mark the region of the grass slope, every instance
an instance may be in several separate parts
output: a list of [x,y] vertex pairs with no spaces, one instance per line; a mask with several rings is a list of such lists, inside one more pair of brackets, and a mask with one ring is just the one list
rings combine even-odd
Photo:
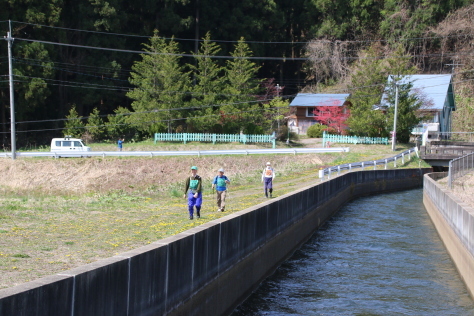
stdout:
[[[333,154],[179,157],[130,158],[86,158],[42,159],[29,158],[13,160],[5,159],[0,162],[0,288],[9,287],[114,255],[178,233],[212,220],[266,201],[263,195],[260,175],[266,162],[271,161],[277,173],[274,184],[276,197],[317,182],[319,169],[330,165],[393,156],[390,146],[376,145],[352,145],[349,153]],[[186,201],[183,197],[184,181],[191,165],[197,165],[204,180],[204,201],[201,219],[190,221],[187,215]],[[216,213],[215,197],[210,189],[210,183],[217,170],[223,166],[232,182],[227,200],[226,213]],[[191,146],[207,149],[222,149],[225,147],[202,144],[183,145],[179,144],[160,145],[161,150],[189,150]],[[138,144],[134,150],[156,150],[152,144]],[[303,146],[320,146],[312,141],[308,140],[298,145]],[[227,143],[227,149],[235,149],[242,145]],[[419,167],[419,162],[411,162],[411,167]]]

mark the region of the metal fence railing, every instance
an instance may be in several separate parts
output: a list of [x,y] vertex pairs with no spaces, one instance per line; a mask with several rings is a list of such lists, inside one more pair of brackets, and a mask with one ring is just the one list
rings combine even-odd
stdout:
[[323,134],[323,147],[327,147],[331,143],[337,143],[360,144],[383,144],[387,145],[389,142],[389,138],[377,137],[369,137],[357,136],[337,135],[329,134],[324,131]]
[[[215,150],[205,150],[183,151],[110,151],[106,152],[94,151],[73,151],[51,152],[16,152],[16,157],[52,157],[56,158],[67,157],[121,157],[133,157],[131,156],[144,157],[173,156],[197,156],[197,157],[209,155],[228,155],[279,154],[290,154],[294,155],[299,154],[322,153],[333,153],[348,152],[351,150],[346,147],[339,147],[335,148],[290,148],[268,149]],[[11,152],[0,152],[0,158],[11,158],[12,156]]]
[[449,189],[451,189],[454,181],[459,178],[474,170],[474,153],[471,153],[449,161],[448,182]]
[[374,171],[378,165],[385,165],[384,169],[387,169],[388,163],[393,162],[395,168],[397,165],[397,160],[400,159],[402,160],[402,166],[405,162],[405,156],[408,156],[408,161],[412,160],[411,154],[414,153],[418,156],[418,150],[417,146],[412,148],[407,150],[392,157],[377,160],[360,162],[342,164],[340,165],[329,167],[325,169],[319,170],[319,177],[322,182],[327,174],[329,180],[332,173],[336,173],[336,171],[338,176],[342,170],[347,170],[351,171],[352,169],[361,168],[363,169],[369,167],[373,167]]
[[431,139],[435,139],[451,141],[453,141],[474,142],[474,132],[429,132],[429,136]]
[[169,141],[182,142],[185,144],[192,141],[201,142],[211,142],[214,144],[217,142],[238,142],[246,144],[247,143],[271,143],[274,149],[276,145],[275,141],[276,139],[274,134],[270,135],[262,135],[240,134],[219,134],[197,133],[155,133],[154,138],[154,142],[160,141],[163,142]]

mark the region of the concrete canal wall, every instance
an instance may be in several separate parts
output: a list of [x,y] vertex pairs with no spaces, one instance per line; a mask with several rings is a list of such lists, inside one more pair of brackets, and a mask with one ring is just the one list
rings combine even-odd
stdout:
[[423,175],[431,169],[398,169],[351,172],[321,183],[316,179],[314,185],[210,222],[177,235],[119,255],[11,288],[0,290],[0,316],[60,316],[71,315],[76,316],[165,315],[226,315],[240,303],[268,276],[303,243],[308,240],[318,227],[335,213],[345,203],[360,196],[421,187],[423,183]]
[[474,298],[474,209],[461,201],[454,196],[451,191],[436,182],[436,180],[447,176],[447,173],[431,173],[424,176],[423,202],[438,232],[473,298]]

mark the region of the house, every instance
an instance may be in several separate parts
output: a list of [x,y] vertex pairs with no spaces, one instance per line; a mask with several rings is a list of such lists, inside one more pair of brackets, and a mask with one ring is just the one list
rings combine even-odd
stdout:
[[300,134],[306,134],[307,129],[312,125],[318,123],[314,118],[314,111],[317,107],[324,106],[349,106],[350,102],[346,100],[351,94],[324,94],[302,93],[298,93],[289,105],[291,114],[288,118],[288,125],[291,131]]
[[[421,122],[419,126],[413,130],[412,134],[421,135],[423,128],[427,128],[431,131],[443,133],[447,133],[451,132],[451,128],[452,112],[456,110],[453,89],[451,74],[441,74],[437,75],[433,74],[423,75],[407,75],[402,77],[399,82],[405,84],[410,82],[412,85],[411,92],[417,93],[426,105],[420,111],[427,115],[431,119]],[[386,93],[384,93],[381,102],[381,106],[392,106],[388,103]],[[391,85],[394,77],[389,75],[387,82],[387,86]]]

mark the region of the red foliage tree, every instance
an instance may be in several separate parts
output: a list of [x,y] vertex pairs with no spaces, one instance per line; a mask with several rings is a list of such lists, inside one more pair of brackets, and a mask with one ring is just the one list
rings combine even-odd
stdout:
[[347,127],[345,123],[350,114],[350,112],[348,108],[344,106],[339,106],[337,101],[335,100],[333,105],[317,106],[313,112],[314,114],[314,119],[320,123],[334,129],[340,134],[344,134]]

